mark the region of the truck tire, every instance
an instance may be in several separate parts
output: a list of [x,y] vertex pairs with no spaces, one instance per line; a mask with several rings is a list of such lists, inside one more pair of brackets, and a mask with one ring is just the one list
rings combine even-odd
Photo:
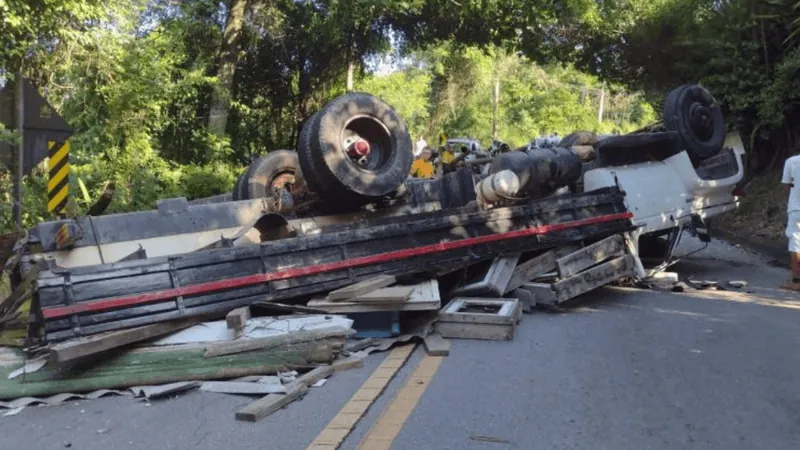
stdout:
[[304,175],[306,185],[309,190],[316,193],[320,193],[320,187],[316,180],[316,174],[310,148],[312,131],[313,125],[319,116],[319,112],[315,112],[311,117],[306,120],[302,127],[298,137],[297,146],[298,160],[301,171]]
[[[309,167],[311,173],[305,173],[308,179],[314,178],[318,186],[318,194],[347,207],[375,201],[396,191],[408,176],[413,158],[411,138],[403,122],[390,106],[377,98],[365,93],[349,93],[333,100],[318,112],[319,116],[311,123],[310,146],[299,153],[302,168]],[[361,155],[353,154],[357,150]]]
[[254,160],[246,172],[247,176],[244,189],[246,199],[254,199],[270,197],[273,195],[273,189],[279,184],[283,185],[287,184],[297,187],[304,183],[296,152],[289,150],[276,150]]
[[702,160],[715,156],[721,149],[726,136],[726,129],[723,114],[719,105],[710,93],[705,89],[696,85],[684,85],[670,92],[665,102],[664,109],[664,124],[668,131],[674,131],[678,133],[685,149],[695,160]]
[[246,184],[244,180],[245,180],[245,175],[250,166],[248,166],[243,173],[238,176],[234,185],[232,192],[232,200],[236,201],[240,200],[244,200],[244,188]]

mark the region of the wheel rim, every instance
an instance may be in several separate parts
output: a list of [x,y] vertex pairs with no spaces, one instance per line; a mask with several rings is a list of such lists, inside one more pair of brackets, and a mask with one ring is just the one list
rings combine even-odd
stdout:
[[275,191],[289,186],[289,191],[296,181],[295,173],[289,172],[284,172],[275,176],[270,183],[270,187],[272,191]]
[[348,163],[361,170],[372,172],[379,172],[388,167],[393,152],[391,134],[384,124],[372,117],[366,116],[356,116],[349,120],[342,131],[341,142],[346,155]]

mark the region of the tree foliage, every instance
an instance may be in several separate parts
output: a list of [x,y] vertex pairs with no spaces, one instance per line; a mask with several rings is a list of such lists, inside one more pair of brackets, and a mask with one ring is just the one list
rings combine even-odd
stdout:
[[[197,197],[225,192],[250,159],[270,150],[294,147],[301,124],[329,99],[343,92],[347,68],[354,63],[359,71],[356,89],[382,97],[405,118],[413,135],[435,142],[440,134],[474,136],[488,143],[491,136],[493,86],[500,81],[499,138],[519,145],[540,134],[587,129],[601,132],[626,131],[656,118],[649,101],[684,82],[703,82],[723,101],[730,116],[738,118],[768,161],[771,148],[788,146],[797,121],[798,15],[797,0],[603,0],[308,0],[248,0],[234,47],[223,41],[232,2],[213,0],[0,0],[0,80],[9,78],[20,68],[77,131],[72,140],[72,183],[78,210],[84,210],[109,179],[116,181],[117,191],[111,210],[117,212],[153,207],[157,198],[174,195]],[[26,224],[46,218],[43,170],[30,176],[25,185]],[[214,93],[225,99],[227,117],[222,134],[209,129]],[[402,69],[387,75],[371,74],[373,60],[391,50],[400,58],[393,65]],[[603,122],[597,121],[600,91],[605,95]],[[0,180],[0,196],[9,199],[8,177]],[[235,71],[219,71],[223,61],[235,64]],[[80,194],[79,179],[89,192],[88,198]],[[0,226],[9,223],[6,207]],[[649,97],[629,93],[644,89]]]

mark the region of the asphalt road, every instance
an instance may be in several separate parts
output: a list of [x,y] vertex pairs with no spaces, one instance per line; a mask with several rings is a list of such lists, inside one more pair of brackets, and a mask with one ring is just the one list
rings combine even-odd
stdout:
[[[605,288],[581,299],[565,312],[526,314],[512,342],[453,341],[450,356],[445,358],[434,378],[391,446],[391,450],[548,449],[800,449],[800,296],[775,289],[786,277],[786,270],[771,266],[767,261],[726,244],[717,244],[675,266],[682,276],[720,281],[744,280],[750,283],[746,289],[681,293]],[[0,449],[73,449],[105,450],[111,446],[121,449],[305,449],[380,363],[386,354],[371,355],[363,368],[337,374],[323,387],[312,389],[304,399],[256,424],[236,422],[232,413],[250,399],[198,391],[149,404],[129,398],[108,398],[68,403],[57,407],[30,407],[13,417],[0,417]],[[343,444],[342,449],[355,448],[423,356],[417,351]],[[699,245],[689,241],[683,251]]]

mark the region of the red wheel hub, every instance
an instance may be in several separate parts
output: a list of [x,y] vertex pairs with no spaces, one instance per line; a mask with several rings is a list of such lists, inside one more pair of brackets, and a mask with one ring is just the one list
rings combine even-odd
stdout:
[[360,139],[355,142],[349,147],[348,152],[351,156],[360,158],[365,156],[370,153],[370,145],[366,140]]

